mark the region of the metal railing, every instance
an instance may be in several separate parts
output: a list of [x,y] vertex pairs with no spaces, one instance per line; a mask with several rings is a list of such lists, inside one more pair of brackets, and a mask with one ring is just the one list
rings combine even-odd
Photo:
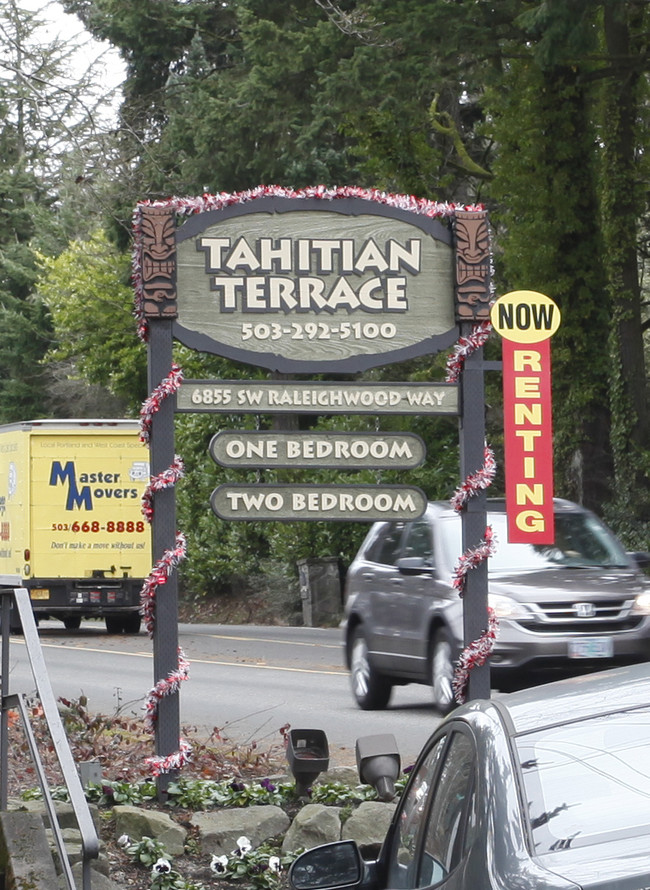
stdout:
[[50,682],[28,593],[17,576],[0,576],[0,629],[2,646],[0,687],[1,697],[0,724],[0,810],[6,811],[8,803],[9,710],[15,709],[19,712],[52,830],[53,836],[68,890],[75,890],[75,883],[53,800],[30,721],[24,693],[10,693],[10,625],[12,600],[19,619],[36,689],[81,836],[83,890],[91,890],[91,860],[97,857],[99,852],[99,841],[76,765],[71,752]]

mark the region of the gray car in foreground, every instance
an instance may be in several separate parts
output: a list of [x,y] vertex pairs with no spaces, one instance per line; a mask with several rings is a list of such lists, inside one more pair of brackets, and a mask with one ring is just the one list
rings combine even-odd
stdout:
[[648,890],[650,879],[650,666],[637,665],[565,680],[486,701],[478,701],[462,706],[440,724],[418,758],[380,851],[364,860],[355,842],[345,841],[313,849],[296,859],[289,876],[293,890],[420,888],[434,886],[444,890],[576,890]]
[[[569,674],[650,659],[650,583],[616,537],[594,514],[568,501],[555,499],[554,506],[556,536],[554,545],[509,544],[504,501],[488,500],[488,520],[497,538],[496,554],[489,560],[489,602],[499,620],[499,633],[491,660],[493,682],[500,689],[535,672],[562,669]],[[387,706],[394,685],[415,682],[432,685],[434,705],[443,714],[453,707],[452,686],[454,663],[463,645],[462,602],[452,586],[453,572],[461,552],[461,519],[447,502],[433,502],[421,519],[410,522],[381,522],[374,524],[346,574],[344,647],[354,695],[359,706],[370,710]]]

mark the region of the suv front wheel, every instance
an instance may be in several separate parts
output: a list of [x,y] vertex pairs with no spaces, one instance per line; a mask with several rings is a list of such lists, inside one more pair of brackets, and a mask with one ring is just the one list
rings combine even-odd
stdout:
[[433,702],[436,709],[441,715],[446,715],[456,706],[453,690],[454,667],[452,645],[448,633],[443,627],[435,632],[432,643],[430,655],[430,676],[433,693]]
[[359,707],[365,710],[377,710],[385,708],[389,701],[392,690],[392,683],[388,677],[377,672],[372,666],[369,660],[368,647],[361,627],[356,627],[352,634],[350,663],[352,692]]

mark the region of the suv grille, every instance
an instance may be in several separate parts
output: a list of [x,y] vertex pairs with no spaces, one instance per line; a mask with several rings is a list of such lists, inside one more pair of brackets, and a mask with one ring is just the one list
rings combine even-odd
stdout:
[[527,630],[538,633],[598,633],[619,632],[635,629],[642,621],[644,616],[632,612],[633,600],[612,599],[593,603],[594,613],[587,617],[580,617],[576,603],[543,602],[529,605],[535,615],[528,619],[520,619],[516,622]]

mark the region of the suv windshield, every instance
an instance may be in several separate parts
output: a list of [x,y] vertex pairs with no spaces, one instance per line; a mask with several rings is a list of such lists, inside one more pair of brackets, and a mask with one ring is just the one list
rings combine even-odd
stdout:
[[[487,517],[496,537],[496,552],[489,560],[489,572],[494,573],[515,571],[519,572],[561,567],[582,568],[590,567],[629,568],[629,561],[620,543],[593,514],[577,512],[555,513],[555,543],[550,545],[512,544],[508,542],[506,513],[492,513]],[[449,515],[440,524],[442,535],[442,548],[445,555],[445,562],[451,573],[461,552],[461,523],[459,517]]]
[[575,722],[518,737],[516,743],[528,804],[528,817],[535,853],[542,854],[648,833],[650,826],[650,770],[647,753],[650,743],[650,708],[644,708]]

